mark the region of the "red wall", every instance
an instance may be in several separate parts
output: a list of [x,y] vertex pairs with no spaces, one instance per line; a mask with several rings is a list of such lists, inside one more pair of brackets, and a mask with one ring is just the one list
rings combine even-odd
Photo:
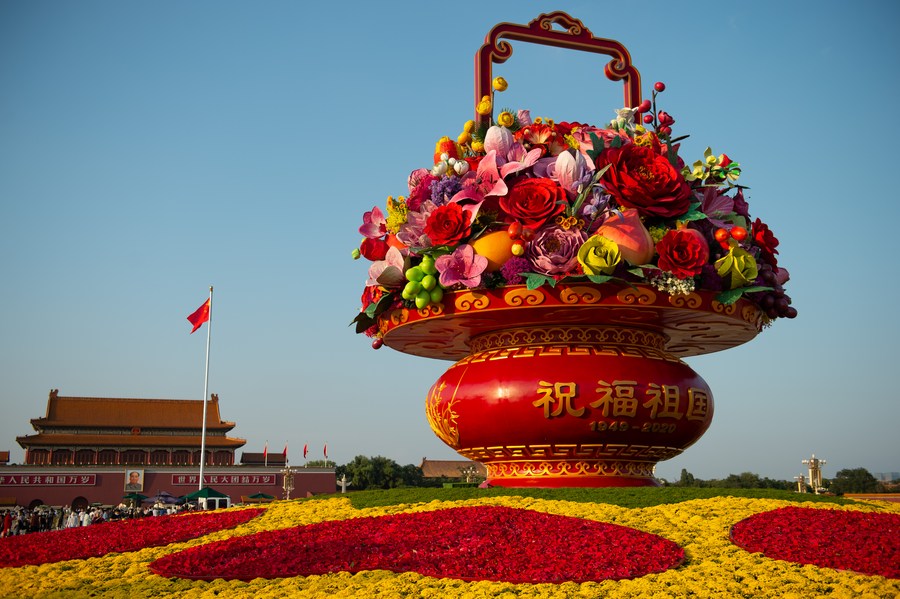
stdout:
[[[143,472],[143,488],[139,493],[151,497],[163,491],[175,496],[181,496],[198,490],[199,471],[197,467],[186,468],[170,467],[116,467],[0,466],[0,498],[14,498],[16,505],[27,506],[36,501],[53,506],[72,506],[75,501],[116,506],[124,500],[126,471],[138,470]],[[279,499],[284,499],[282,472],[277,468],[233,466],[229,467],[204,467],[204,478],[209,486],[230,496],[233,502],[240,502],[242,496],[264,493]],[[333,469],[315,468],[295,468],[292,498],[336,492],[336,477]]]

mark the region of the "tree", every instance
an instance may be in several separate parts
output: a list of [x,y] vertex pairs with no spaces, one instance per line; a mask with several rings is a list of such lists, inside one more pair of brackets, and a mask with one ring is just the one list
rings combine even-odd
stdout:
[[840,470],[831,481],[830,490],[836,494],[853,493],[865,493],[878,491],[879,486],[878,481],[869,471],[861,467],[856,468]]
[[370,457],[358,455],[349,463],[335,470],[339,480],[344,473],[356,490],[371,489],[385,489],[394,488],[406,484],[406,478],[411,476],[393,460],[380,456]]
[[684,468],[681,471],[680,480],[679,478],[678,486],[688,487],[692,487],[696,485],[696,480],[694,476]]

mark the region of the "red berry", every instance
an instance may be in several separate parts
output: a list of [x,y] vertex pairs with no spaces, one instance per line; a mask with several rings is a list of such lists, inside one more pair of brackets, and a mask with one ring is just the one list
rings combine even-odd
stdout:
[[746,229],[739,226],[734,226],[731,231],[731,235],[735,240],[740,241],[745,240],[748,234]]
[[372,348],[377,350],[383,346],[383,340],[381,337],[377,337],[373,339],[372,344]]
[[637,108],[638,113],[645,113],[649,111],[651,107],[651,103],[650,100],[645,99]]
[[654,85],[654,89],[658,92],[663,92],[666,88],[665,84],[662,82],[656,82]]
[[645,114],[643,117],[643,122],[646,124],[651,124],[653,121],[653,115],[651,114]]
[[729,236],[729,232],[724,228],[720,228],[715,231],[714,236],[717,241],[721,242],[727,240]]
[[511,239],[519,239],[521,236],[523,227],[520,222],[514,222],[509,225],[507,232]]

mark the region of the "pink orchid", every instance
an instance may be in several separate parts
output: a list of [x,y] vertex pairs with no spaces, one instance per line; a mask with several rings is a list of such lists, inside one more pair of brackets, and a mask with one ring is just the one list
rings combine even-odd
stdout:
[[532,120],[530,116],[530,110],[518,110],[517,113],[516,118],[520,126],[524,127],[532,124]]
[[386,222],[384,215],[379,207],[375,206],[371,211],[363,213],[363,224],[359,228],[359,233],[368,238],[378,238],[382,237],[387,233]]
[[484,138],[484,148],[485,152],[495,151],[497,156],[505,158],[509,153],[514,141],[514,137],[511,131],[504,127],[494,125],[489,128]]
[[522,144],[514,144],[523,151],[519,160],[514,159],[500,167],[500,174],[504,178],[511,174],[517,173],[527,168],[534,166],[537,161],[541,158],[542,151],[539,147],[525,153]]
[[582,182],[585,175],[593,170],[593,163],[587,161],[581,153],[577,152],[573,153],[566,151],[553,158],[540,159],[534,168],[535,175],[552,179],[558,182],[565,191],[570,200],[578,195],[578,187]]
[[395,247],[390,247],[387,252],[384,260],[373,262],[370,266],[366,286],[374,286],[378,285],[397,288],[402,287],[406,282],[405,272],[409,265],[409,259],[402,254],[400,250]]
[[406,246],[414,248],[431,246],[425,233],[425,226],[430,215],[438,207],[432,200],[425,200],[421,205],[418,211],[412,211],[407,213],[407,222],[402,225],[397,234],[397,239]]
[[[477,171],[467,173],[462,180],[462,189],[451,198],[453,202],[469,204],[475,204],[475,213],[482,202],[489,196],[501,196],[507,193],[508,189],[498,169],[498,159],[496,151],[492,150],[486,154],[479,163]],[[473,213],[473,222],[476,214]]]
[[439,279],[440,285],[446,288],[458,284],[471,288],[478,287],[481,283],[481,276],[488,265],[488,259],[484,256],[475,253],[474,249],[471,245],[465,244],[460,246],[451,254],[438,257],[435,261],[435,266],[440,274]]

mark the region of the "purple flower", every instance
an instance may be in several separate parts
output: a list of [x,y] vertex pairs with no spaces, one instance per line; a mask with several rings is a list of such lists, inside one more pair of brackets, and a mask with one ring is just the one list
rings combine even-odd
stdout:
[[502,266],[500,271],[506,282],[511,285],[523,283],[525,280],[520,273],[529,272],[531,267],[530,262],[523,257],[515,256],[506,261]]
[[588,237],[578,226],[567,229],[554,224],[545,226],[538,230],[526,249],[525,257],[531,264],[534,272],[550,275],[564,275],[573,272],[577,266],[577,251]]
[[443,205],[461,189],[461,183],[459,178],[454,175],[449,177],[445,177],[432,181],[430,187],[432,201],[438,206]]
[[465,244],[456,248],[452,254],[440,256],[435,261],[435,265],[439,273],[439,282],[441,286],[447,288],[457,284],[470,288],[478,287],[481,282],[481,276],[489,264],[486,257],[476,254],[472,245]]

